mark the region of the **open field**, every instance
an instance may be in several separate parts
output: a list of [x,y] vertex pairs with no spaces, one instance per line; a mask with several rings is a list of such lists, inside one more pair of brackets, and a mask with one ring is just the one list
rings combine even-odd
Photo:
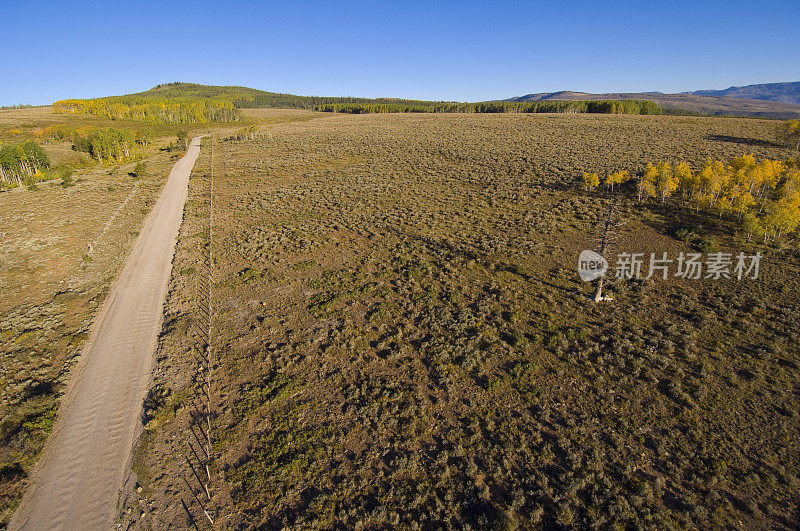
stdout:
[[[608,287],[615,300],[598,305],[588,301],[593,291],[576,276],[577,253],[590,247],[609,200],[604,195],[579,191],[580,173],[626,169],[639,173],[648,162],[686,160],[698,167],[707,157],[725,159],[746,153],[783,160],[790,153],[774,142],[774,122],[750,119],[604,115],[303,115],[301,120],[276,119],[253,140],[216,142],[214,160],[213,409],[210,507],[220,527],[519,527],[794,528],[800,525],[800,352],[800,256],[788,250],[743,241],[717,219],[683,214],[655,203],[624,203],[620,251],[679,253],[690,247],[673,236],[682,227],[717,239],[720,250],[764,254],[759,279],[615,281]],[[203,312],[209,221],[208,145],[196,163],[175,259],[147,427],[135,460],[142,491],[126,501],[126,517],[154,527],[187,525],[181,497],[200,522],[203,516],[184,483],[196,373],[193,349],[207,320]],[[269,121],[273,111],[251,111]]]

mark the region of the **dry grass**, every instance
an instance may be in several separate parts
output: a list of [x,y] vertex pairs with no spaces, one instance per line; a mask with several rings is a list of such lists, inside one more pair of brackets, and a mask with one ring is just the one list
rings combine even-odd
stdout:
[[[644,116],[390,115],[333,116],[307,121],[271,124],[268,134],[252,141],[217,143],[215,286],[216,403],[214,504],[221,522],[231,527],[434,527],[635,526],[652,528],[798,526],[798,351],[798,257],[767,247],[761,279],[748,283],[698,281],[611,283],[615,302],[599,306],[586,302],[592,288],[578,281],[574,266],[579,250],[587,247],[607,200],[576,190],[581,171],[643,168],[647,161],[723,159],[748,152],[779,159],[787,154],[771,143],[773,123],[758,120]],[[186,525],[178,496],[191,499],[182,482],[192,367],[189,353],[200,318],[193,289],[207,232],[206,159],[198,161],[178,248],[156,382],[166,396],[140,450],[138,469],[149,494],[140,502],[150,525]],[[650,252],[687,250],[672,234],[685,222],[719,238],[721,249],[754,249],[724,235],[713,219],[686,219],[662,208],[626,206],[628,225],[620,249]]]

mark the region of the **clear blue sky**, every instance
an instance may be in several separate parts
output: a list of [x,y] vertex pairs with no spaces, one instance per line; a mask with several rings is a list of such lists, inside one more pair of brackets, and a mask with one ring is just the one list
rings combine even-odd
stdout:
[[800,80],[800,0],[724,1],[587,1],[552,0],[545,2],[409,2],[185,1],[129,0],[125,2],[2,0],[0,41],[3,57],[0,104],[43,104],[69,97],[95,97],[141,91],[159,83],[177,81],[248,86],[265,90],[306,95],[386,97],[470,101],[504,98],[533,92],[576,90],[593,92],[658,90],[672,92],[755,83]]

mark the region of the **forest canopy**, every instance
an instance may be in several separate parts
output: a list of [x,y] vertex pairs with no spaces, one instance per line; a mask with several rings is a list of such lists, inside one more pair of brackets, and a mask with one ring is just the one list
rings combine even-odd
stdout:
[[647,115],[662,114],[662,109],[654,102],[635,100],[585,100],[583,101],[556,101],[510,102],[505,101],[472,103],[422,102],[412,104],[404,103],[389,103],[367,104],[349,103],[316,105],[315,110],[325,112],[333,112],[357,114],[374,113],[588,113],[611,114],[640,114]]
[[[664,204],[673,199],[678,207],[730,219],[749,239],[754,236],[763,238],[764,242],[780,239],[782,235],[792,233],[800,227],[800,164],[796,159],[778,160],[766,159],[759,161],[752,155],[743,155],[726,161],[709,159],[698,169],[684,161],[673,163],[666,161],[648,164],[638,179],[627,171],[610,172],[602,181],[609,190],[634,180],[636,185],[631,187],[640,203],[652,199]],[[597,173],[583,173],[582,182],[585,189],[592,190],[599,186],[601,179]]]
[[219,123],[234,122],[241,119],[241,111],[235,108],[233,102],[227,99],[177,98],[142,96],[119,96],[93,99],[70,99],[57,101],[53,105],[54,111],[60,113],[85,114],[108,117],[114,119],[129,119],[152,123],[167,124]]

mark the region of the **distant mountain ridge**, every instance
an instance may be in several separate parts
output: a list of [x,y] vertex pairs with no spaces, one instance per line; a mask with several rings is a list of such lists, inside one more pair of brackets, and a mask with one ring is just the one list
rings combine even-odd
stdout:
[[[800,118],[800,82],[788,82],[734,87],[717,91],[705,90],[676,94],[668,94],[660,92],[610,93],[595,94],[568,90],[548,93],[533,93],[501,101],[513,101],[622,100],[642,100],[654,102],[668,113],[687,114],[748,116],[779,119]],[[214,86],[178,82],[158,85],[148,90],[130,96],[222,98],[231,100],[238,108],[260,107],[295,108],[312,109],[319,105],[332,104],[399,104],[418,105],[442,102],[433,102],[387,98],[329,97],[305,96],[268,92],[242,86]]]
[[562,91],[547,93],[534,93],[511,98],[505,101],[587,100],[622,99],[650,100],[656,103],[669,112],[706,114],[711,115],[733,115],[783,119],[792,118],[800,118],[800,82],[791,82],[731,87],[720,91],[705,90],[675,94],[656,92],[624,93],[604,93],[598,94],[573,91]]
[[699,90],[688,93],[690,94],[709,96],[717,96],[743,98],[778,102],[800,104],[800,82],[782,82],[778,83],[755,84],[743,86],[733,86],[726,89],[718,90]]

